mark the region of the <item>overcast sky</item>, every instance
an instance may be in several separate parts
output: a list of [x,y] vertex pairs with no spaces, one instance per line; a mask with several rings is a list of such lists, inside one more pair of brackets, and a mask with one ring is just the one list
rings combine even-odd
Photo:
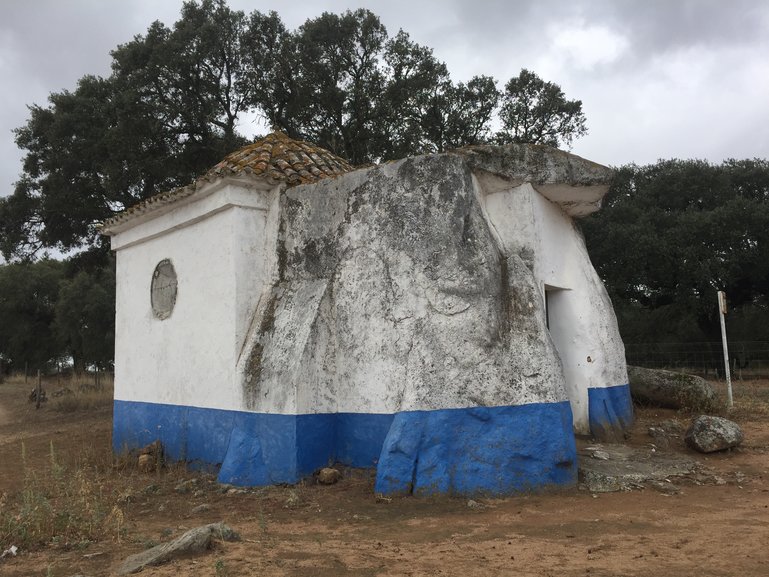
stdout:
[[[345,0],[294,0],[290,2],[229,0],[230,7],[248,12],[276,10],[290,30],[323,13],[366,7],[378,14],[392,36],[401,27],[417,42],[432,47],[437,57],[446,62],[454,80],[466,80],[477,74],[493,75],[501,86],[524,67],[561,86],[568,98],[582,100],[590,134],[574,143],[573,152],[602,164],[651,163],[660,158],[698,158],[718,162],[728,158],[769,158],[769,0],[386,0],[349,2]],[[86,74],[109,75],[110,50],[144,32],[154,19],[170,25],[178,18],[182,0],[0,0],[0,195],[9,194],[21,171],[21,152],[14,145],[11,130],[27,122],[27,104],[45,105],[48,93],[74,89],[78,78]]]

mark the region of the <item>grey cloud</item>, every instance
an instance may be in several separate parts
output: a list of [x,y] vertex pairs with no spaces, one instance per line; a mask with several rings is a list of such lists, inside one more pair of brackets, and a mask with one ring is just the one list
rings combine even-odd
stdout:
[[[749,87],[744,80],[750,73],[766,73],[769,53],[769,3],[764,0],[296,0],[285,4],[266,0],[228,0],[231,7],[247,12],[277,10],[288,27],[295,28],[324,11],[340,12],[363,5],[379,15],[392,35],[401,27],[417,42],[432,47],[437,57],[446,62],[454,78],[465,79],[475,74],[493,74],[502,83],[524,66],[536,70],[538,60],[550,47],[545,36],[552,27],[585,24],[603,26],[623,36],[629,43],[622,59],[589,70],[571,70],[565,62],[554,77],[543,76],[562,85],[570,98],[581,98],[589,112],[590,135],[574,148],[598,160],[617,164],[633,160],[652,162],[658,156],[707,157],[717,161],[729,156],[769,156],[769,120],[765,102],[769,101],[769,80]],[[144,32],[155,19],[172,24],[180,14],[181,0],[2,0],[2,18],[0,18],[0,73],[4,90],[0,91],[0,195],[8,194],[21,169],[11,130],[27,121],[26,104],[45,104],[49,92],[76,88],[76,81],[85,74],[109,75],[110,50]],[[648,117],[638,116],[648,109],[638,105],[639,92],[651,98],[659,98],[652,81],[660,82],[656,68],[677,52],[688,51],[696,58],[710,52],[716,71],[719,66],[739,69],[729,70],[728,83],[707,78],[697,88],[714,101],[730,103],[745,114],[736,119],[710,117],[707,128],[719,136],[708,140],[706,150],[699,130],[709,110],[698,101],[679,106],[688,93],[666,93],[666,98],[678,99],[678,110],[686,109],[687,119],[675,119],[681,131],[691,131],[665,139],[672,120],[664,116],[670,113],[664,104]],[[626,147],[616,145],[624,137],[618,127],[633,127]],[[736,62],[733,53],[744,54],[744,62]]]

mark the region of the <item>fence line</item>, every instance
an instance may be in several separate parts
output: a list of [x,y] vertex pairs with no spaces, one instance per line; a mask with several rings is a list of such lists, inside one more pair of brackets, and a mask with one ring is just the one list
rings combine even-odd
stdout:
[[[627,364],[631,365],[688,372],[710,378],[724,378],[724,362],[721,342],[666,343],[625,343]],[[769,341],[736,341],[729,343],[729,356],[733,379],[769,378]]]

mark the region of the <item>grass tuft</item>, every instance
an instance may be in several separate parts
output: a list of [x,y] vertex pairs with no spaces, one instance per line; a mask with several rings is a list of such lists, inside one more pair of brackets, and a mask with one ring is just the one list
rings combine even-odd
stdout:
[[13,498],[5,493],[0,497],[0,543],[12,543],[23,549],[32,549],[46,545],[54,545],[65,549],[82,548],[93,542],[109,538],[119,541],[124,519],[123,511],[116,504],[116,497],[103,487],[95,471],[82,465],[70,470],[59,463],[53,443],[50,446],[48,467],[42,471],[35,471],[28,465],[25,446],[22,442],[21,458],[24,474],[23,490]]

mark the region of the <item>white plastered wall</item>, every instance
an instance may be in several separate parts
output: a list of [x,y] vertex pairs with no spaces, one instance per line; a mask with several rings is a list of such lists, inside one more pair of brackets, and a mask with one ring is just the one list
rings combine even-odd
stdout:
[[[239,410],[243,409],[242,389],[236,367],[260,295],[272,282],[274,271],[275,211],[269,210],[278,198],[277,190],[244,188],[238,185],[217,183],[212,192],[199,194],[175,209],[114,234],[112,241],[117,263],[115,383],[115,399],[122,400]],[[176,302],[171,315],[162,321],[152,313],[150,285],[154,268],[162,259],[169,259],[175,269],[178,284]]]
[[576,228],[571,218],[557,204],[545,199],[529,183],[485,196],[486,212],[506,252],[521,254],[529,263],[540,286],[544,303],[546,286],[558,289],[550,292],[550,334],[561,358],[567,392],[572,409],[576,432],[589,433],[588,406],[588,389],[627,384],[627,376],[624,358],[624,348],[618,332],[612,306],[604,287],[591,263],[581,234]]

